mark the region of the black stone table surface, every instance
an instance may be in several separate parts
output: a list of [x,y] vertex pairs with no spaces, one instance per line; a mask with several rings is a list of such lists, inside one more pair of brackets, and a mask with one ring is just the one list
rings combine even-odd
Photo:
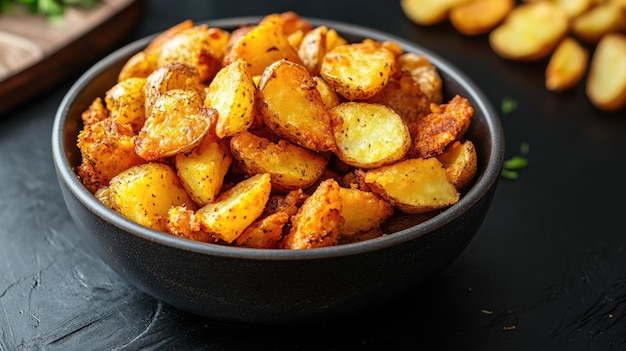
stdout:
[[[62,84],[0,118],[0,351],[29,350],[373,350],[626,350],[626,175],[626,110],[604,113],[591,106],[581,85],[566,93],[551,93],[544,88],[545,62],[521,63],[504,60],[493,53],[485,36],[467,37],[459,34],[448,24],[420,28],[405,17],[398,1],[290,1],[286,0],[192,1],[146,0],[144,13],[126,42],[159,32],[186,19],[197,21],[244,16],[256,16],[291,10],[305,17],[330,19],[374,28],[426,47],[460,68],[480,87],[500,113],[507,144],[506,158],[519,155],[521,145],[528,145],[528,166],[520,171],[518,180],[502,179],[485,222],[465,251],[444,271],[409,298],[359,317],[305,326],[245,326],[226,325],[185,313],[162,303],[132,287],[100,260],[75,226],[63,202],[51,158],[51,125],[60,101],[78,75],[72,75]],[[500,109],[505,101],[515,102],[515,109]]]

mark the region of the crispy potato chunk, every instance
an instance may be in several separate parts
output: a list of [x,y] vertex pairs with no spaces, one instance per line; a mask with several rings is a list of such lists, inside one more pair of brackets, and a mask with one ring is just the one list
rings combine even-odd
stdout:
[[417,24],[426,26],[433,25],[444,21],[448,18],[448,14],[451,8],[467,1],[468,0],[401,0],[400,4],[405,15],[412,21]]
[[334,136],[337,146],[336,155],[345,163],[352,166],[362,168],[373,168],[395,162],[405,157],[411,145],[411,138],[408,128],[398,114],[390,108],[384,105],[361,102],[344,102],[331,110]]
[[355,43],[338,46],[326,53],[322,61],[320,69],[320,74],[337,93],[349,100],[365,100],[372,97],[382,90],[387,83],[394,67],[395,59],[394,53],[383,46],[366,43]]
[[590,63],[590,69],[586,84],[586,92],[589,98],[594,105],[602,110],[611,111],[617,110],[626,105],[626,35],[617,33],[613,33],[605,36],[599,41]]
[[314,80],[316,84],[316,88],[320,93],[323,102],[326,108],[330,109],[336,106],[341,102],[338,95],[336,93],[320,76],[313,76],[313,80]]
[[209,131],[214,119],[214,110],[203,106],[203,100],[197,92],[193,90],[173,89],[166,92],[157,99],[151,113],[147,118],[135,141],[135,150],[138,155],[146,160],[151,161],[164,157],[172,156],[181,152],[188,152],[201,143]]
[[250,225],[262,214],[271,192],[271,178],[269,174],[258,174],[240,182],[220,195],[215,202],[205,205],[196,212],[196,216],[199,221],[202,230],[211,234],[228,243],[233,243],[245,230]]
[[323,175],[327,162],[325,157],[281,139],[276,143],[248,132],[242,132],[232,137],[230,144],[233,155],[240,163],[241,168],[249,175],[267,173],[271,175],[273,190],[284,192],[308,187],[314,184]]
[[159,97],[169,90],[180,89],[199,90],[200,82],[197,70],[192,66],[182,63],[170,63],[160,67],[146,78],[144,90],[145,96],[144,100],[145,108],[145,116],[149,116],[153,105]]
[[289,220],[289,215],[284,212],[277,212],[252,223],[236,240],[237,246],[262,249],[269,249],[278,248],[279,244],[283,236],[283,228]]
[[130,168],[118,174],[111,179],[108,188],[108,205],[117,212],[135,222],[159,231],[167,231],[168,213],[169,209],[174,206],[184,205],[193,210],[194,205],[184,189],[174,170],[168,165],[157,163],[145,163]]
[[397,62],[401,70],[409,72],[414,80],[419,83],[422,93],[425,94],[430,102],[438,104],[442,102],[442,80],[439,74],[437,67],[432,64],[426,56],[413,53],[405,53],[397,56]]
[[478,159],[474,144],[469,140],[464,141],[456,141],[453,143],[441,154],[437,158],[442,164],[446,172],[448,179],[455,187],[459,191],[470,185],[474,179],[477,172]]
[[445,170],[440,162],[435,158],[414,158],[364,172],[360,170],[354,171],[363,188],[368,188],[373,192],[379,195],[400,210],[407,213],[422,213],[444,208],[456,203],[460,196],[453,184],[448,179]]
[[296,215],[292,219],[292,226],[289,232],[283,240],[282,247],[288,249],[306,249],[337,245],[339,236],[339,229],[343,223],[343,217],[341,217],[341,205],[340,188],[337,182],[332,179],[328,179],[320,183],[312,195],[306,199]]
[[314,151],[332,151],[336,149],[330,122],[330,116],[325,106],[320,93],[316,88],[316,83],[304,66],[285,60],[279,60],[268,66],[263,74],[257,91],[260,105],[261,117],[265,125],[286,140]]
[[220,138],[230,137],[237,133],[248,129],[254,123],[255,93],[256,87],[246,67],[246,62],[242,59],[238,59],[220,70],[209,85],[204,103],[206,107],[214,108],[218,112],[215,127],[215,133]]
[[320,66],[326,52],[326,38],[328,31],[328,27],[324,26],[320,26],[313,29],[304,35],[298,47],[298,54],[301,59],[303,64],[313,76],[318,75]]
[[291,46],[287,37],[283,31],[283,22],[273,19],[269,19],[257,25],[253,26],[239,37],[232,45],[225,55],[224,60],[225,65],[229,64],[239,58],[244,59],[248,66],[249,73],[253,76],[262,74],[266,67],[278,60],[285,59],[295,63],[302,64],[296,50]]
[[109,117],[109,110],[105,106],[101,97],[96,97],[92,102],[86,110],[82,112],[81,117],[82,122],[84,127],[85,126],[96,123]]
[[341,215],[344,219],[344,223],[341,225],[339,230],[340,236],[350,236],[379,227],[381,223],[391,216],[394,210],[392,205],[374,193],[354,188],[340,188],[341,208]]
[[216,28],[209,28],[206,24],[194,26],[183,30],[175,34],[162,43],[158,53],[157,66],[159,67],[166,64],[176,62],[187,64],[195,68],[198,72],[200,82],[207,82],[213,78],[221,66],[223,57],[230,34],[222,29]]
[[574,87],[583,77],[586,72],[588,64],[589,54],[588,50],[572,37],[567,37],[559,44],[550,58],[545,73],[545,85],[548,90],[555,91],[563,91]]
[[468,126],[474,113],[474,108],[468,100],[456,94],[448,103],[439,105],[431,104],[431,113],[421,118],[415,123],[410,125],[412,144],[408,154],[409,157],[418,157],[425,158],[435,156],[441,154],[450,143],[460,138]]
[[116,84],[105,93],[105,101],[107,108],[112,116],[122,123],[131,125],[134,131],[139,131],[145,120],[145,95],[144,90],[146,82],[146,78],[136,77],[131,77]]
[[300,32],[305,33],[309,32],[312,28],[312,24],[307,20],[299,16],[296,12],[292,11],[287,11],[280,13],[274,13],[266,15],[259,23],[263,23],[269,21],[276,21],[282,29],[283,33],[286,35],[290,35],[296,32]]
[[119,122],[114,118],[110,117],[101,121],[87,125],[79,132],[78,137],[77,145],[81,152],[82,161],[77,170],[78,174],[82,181],[89,191],[94,192],[100,187],[107,185],[114,176],[128,168],[146,162],[135,153],[135,136],[130,126]]
[[572,32],[579,38],[587,42],[595,43],[606,34],[611,32],[624,31],[626,28],[626,9],[622,8],[619,4],[611,2],[607,2],[593,7],[588,11],[573,19],[571,27]]
[[195,215],[195,212],[184,205],[172,206],[168,211],[167,221],[166,225],[168,232],[174,235],[191,240],[212,243],[216,243],[217,241],[213,236],[208,233],[201,230],[200,223]]
[[515,5],[515,0],[469,0],[451,8],[449,15],[449,19],[452,25],[461,33],[467,35],[475,35],[484,34],[489,32],[503,21]]
[[494,29],[489,35],[489,42],[495,53],[505,58],[522,61],[533,61],[542,59],[550,54],[569,30],[569,18],[566,12],[556,4],[548,1],[542,1],[523,4],[514,8],[509,14],[503,23]]
[[222,140],[209,133],[204,139],[200,145],[187,153],[178,153],[174,159],[177,173],[180,178],[183,185],[195,203],[202,206],[214,201],[221,191],[225,177],[232,162],[232,158],[227,141]]

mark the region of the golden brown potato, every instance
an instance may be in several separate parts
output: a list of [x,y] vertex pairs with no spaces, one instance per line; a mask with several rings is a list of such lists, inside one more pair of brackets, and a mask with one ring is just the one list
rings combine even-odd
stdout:
[[96,123],[109,117],[109,110],[105,106],[101,97],[96,97],[92,102],[86,110],[81,113],[81,119],[83,123],[83,126],[85,126]]
[[448,180],[445,169],[436,158],[416,158],[409,159],[368,171],[357,170],[355,174],[364,188],[368,188],[373,192],[379,195],[400,210],[407,213],[422,213],[447,207],[457,202],[460,196],[453,184]]
[[617,3],[607,2],[593,7],[589,10],[574,19],[571,28],[572,32],[579,38],[587,42],[595,43],[606,34],[612,32],[623,31],[626,27],[626,10],[622,8]]
[[381,223],[383,222],[393,214],[394,210],[392,205],[374,193],[354,188],[340,188],[341,208],[341,215],[344,219],[344,223],[339,227],[339,236],[350,236],[380,227]]
[[398,114],[393,110],[385,105],[360,102],[345,102],[330,110],[332,118],[334,137],[337,147],[336,155],[345,163],[354,167],[370,169],[395,162],[405,157],[411,145],[411,138],[408,128]]
[[618,110],[626,105],[626,35],[617,33],[612,33],[605,36],[600,40],[591,59],[589,74],[587,78],[586,87],[586,92],[589,98],[594,105],[603,110],[610,111]]
[[229,37],[229,33],[221,29],[215,28],[210,28],[204,24],[202,25],[197,25],[181,31],[162,43],[158,54],[157,65],[159,67],[166,64],[175,62],[187,64],[195,68],[198,72],[199,82],[207,82],[211,80],[220,68]]
[[159,231],[167,231],[168,213],[169,209],[174,206],[184,205],[193,210],[194,205],[181,184],[174,170],[168,165],[157,163],[145,163],[130,168],[118,174],[111,179],[108,188],[108,205],[117,212],[135,222]]
[[349,100],[365,100],[372,97],[382,90],[387,83],[394,67],[395,59],[394,53],[383,46],[373,45],[366,43],[355,43],[339,46],[327,52],[322,61],[320,69],[320,74],[329,85],[340,95]]
[[427,97],[429,102],[439,104],[442,102],[442,80],[440,75],[436,66],[434,66],[426,56],[413,53],[405,53],[397,56],[397,62],[401,70],[409,72],[414,80],[418,82],[422,93]]
[[515,0],[469,0],[451,8],[449,15],[449,19],[452,25],[461,33],[467,35],[475,35],[484,34],[489,32],[503,21],[515,5]]
[[145,163],[145,161],[135,153],[135,134],[130,126],[119,122],[114,118],[110,117],[101,121],[87,125],[79,132],[77,145],[81,153],[82,160],[80,165],[77,170],[78,174],[86,188],[93,193],[100,187],[108,184],[111,178],[128,168],[138,164]]
[[295,63],[302,64],[302,63],[295,49],[291,46],[287,37],[283,31],[283,22],[270,19],[252,27],[244,33],[232,45],[225,55],[224,60],[225,65],[229,64],[239,58],[244,59],[248,66],[249,73],[253,76],[262,74],[266,67],[278,60],[285,59]]
[[186,239],[210,243],[216,243],[218,240],[208,233],[201,230],[200,223],[195,215],[195,212],[184,205],[172,206],[168,211],[168,214],[166,226],[169,233]]
[[440,155],[450,143],[461,138],[463,133],[467,128],[474,113],[474,109],[472,105],[466,98],[456,95],[448,103],[439,105],[431,104],[431,113],[419,119],[416,123],[409,125],[411,133],[412,143],[411,148],[408,153],[409,157],[418,157],[425,158]]
[[228,243],[234,242],[245,230],[250,225],[262,214],[271,192],[270,174],[258,174],[238,183],[233,187],[225,191],[217,198],[215,202],[205,205],[196,212],[196,217],[200,223],[200,226],[202,230],[211,234]]
[[[595,2],[599,2],[599,0],[548,0],[556,4],[565,10],[569,17],[573,19],[582,14],[586,11],[592,6],[593,6]],[[526,2],[530,2],[545,1],[547,0],[524,0]]]
[[451,8],[467,1],[468,0],[401,0],[400,3],[403,11],[408,18],[415,23],[428,26],[436,24],[444,21],[448,18],[448,14]]
[[286,140],[314,151],[334,151],[336,147],[330,123],[330,118],[319,91],[316,88],[316,83],[304,66],[285,60],[279,60],[267,67],[262,77],[257,91],[261,112],[261,117],[265,125]]
[[256,87],[247,69],[244,59],[238,59],[220,70],[210,84],[204,102],[205,106],[217,110],[217,118],[215,124],[215,134],[220,138],[230,137],[237,133],[248,129],[254,123],[255,93]]
[[271,249],[278,248],[279,244],[283,236],[283,228],[289,220],[289,215],[284,212],[277,212],[262,218],[248,226],[244,232],[236,239],[236,246],[263,249]]
[[583,77],[587,70],[589,54],[588,50],[572,37],[567,37],[559,44],[550,58],[545,73],[545,85],[548,90],[555,91],[563,91],[574,87]]
[[437,158],[441,163],[445,170],[449,181],[454,185],[456,189],[460,191],[470,185],[473,181],[477,172],[478,157],[473,143],[469,140],[462,141],[464,142],[456,141],[453,143],[441,154]]
[[328,27],[324,26],[318,26],[304,35],[298,47],[298,54],[303,64],[313,76],[318,75],[320,66],[326,52],[326,38],[328,31]]
[[273,21],[277,22],[282,29],[283,33],[288,36],[296,32],[300,32],[305,33],[309,32],[312,28],[312,24],[307,20],[299,16],[296,12],[292,11],[286,11],[281,13],[274,13],[266,15],[260,22],[260,24],[269,21]]
[[283,140],[274,143],[264,138],[255,135],[249,132],[241,132],[230,139],[230,147],[233,155],[240,163],[241,168],[249,175],[264,173],[269,173],[271,176],[273,189],[282,192],[286,192],[311,186],[323,175],[327,162],[326,157]]
[[339,229],[343,222],[343,217],[341,217],[341,207],[340,188],[336,181],[331,178],[322,182],[311,196],[307,198],[297,213],[292,219],[292,226],[289,232],[284,238],[282,243],[282,247],[288,249],[306,249],[337,245],[339,237]]
[[188,153],[177,153],[174,159],[177,173],[185,189],[196,204],[202,206],[214,201],[220,193],[226,175],[232,162],[232,158],[227,141],[218,138],[212,134],[208,134],[204,139],[200,145]]
[[182,152],[188,152],[201,143],[213,124],[215,110],[203,107],[203,100],[197,92],[193,90],[173,89],[166,92],[157,99],[143,126],[137,135],[135,142],[135,152],[145,160],[152,161],[164,157],[172,156]]
[[533,61],[542,59],[550,54],[569,30],[569,18],[565,10],[556,4],[548,1],[541,1],[522,4],[516,7],[510,12],[505,21],[489,33],[489,41],[494,52],[504,58],[522,61]]
[[129,124],[134,131],[139,131],[145,120],[145,95],[144,90],[146,82],[146,78],[136,77],[131,77],[118,83],[105,92],[105,98],[106,107],[110,111],[110,115],[117,119],[121,124]]
[[146,78],[144,90],[145,94],[144,102],[145,108],[145,116],[149,116],[153,105],[159,97],[169,90],[176,89],[181,89],[200,90],[200,84],[198,72],[194,67],[183,63],[170,63],[160,67]]
[[326,108],[330,109],[336,106],[341,102],[338,95],[336,93],[320,76],[314,76],[313,79],[316,84],[316,88],[320,93],[323,102]]

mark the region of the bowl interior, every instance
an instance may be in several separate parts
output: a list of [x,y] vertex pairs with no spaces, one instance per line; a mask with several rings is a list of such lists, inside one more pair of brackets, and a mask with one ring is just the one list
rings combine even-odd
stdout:
[[[443,80],[444,102],[458,94],[470,100],[476,111],[466,136],[474,142],[479,157],[478,176],[473,185],[461,198],[459,202],[431,218],[427,219],[419,215],[397,215],[388,221],[386,229],[393,234],[357,243],[295,252],[291,250],[261,250],[213,245],[190,241],[152,230],[136,224],[109,209],[98,201],[82,185],[76,176],[75,169],[80,163],[80,153],[76,145],[76,137],[82,127],[81,114],[95,98],[104,96],[105,91],[115,84],[118,72],[127,59],[147,45],[154,36],[144,38],[115,51],[88,70],[71,88],[63,100],[55,118],[52,138],[54,162],[60,179],[80,202],[105,221],[150,240],[187,250],[214,255],[262,259],[288,259],[338,256],[370,251],[394,245],[429,233],[445,225],[474,205],[493,189],[497,183],[503,160],[504,148],[504,139],[498,115],[478,87],[464,74],[434,53],[414,43],[374,30],[349,24],[317,19],[309,19],[314,26],[325,25],[336,30],[351,43],[368,38],[379,40],[395,40],[405,51],[426,55],[438,69]],[[221,20],[202,22],[214,27],[232,30],[245,23],[258,23],[261,17],[243,17]]]

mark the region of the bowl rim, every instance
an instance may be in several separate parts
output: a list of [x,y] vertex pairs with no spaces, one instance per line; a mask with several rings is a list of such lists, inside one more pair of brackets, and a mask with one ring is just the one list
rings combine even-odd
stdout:
[[[154,230],[134,222],[111,210],[95,198],[83,185],[73,170],[64,149],[64,126],[69,114],[70,107],[83,88],[96,76],[123,57],[127,57],[145,47],[158,33],[144,37],[119,48],[100,60],[80,76],[64,96],[55,115],[52,130],[52,155],[59,181],[64,183],[73,196],[95,215],[121,230],[128,232],[145,240],[168,246],[177,249],[205,255],[255,260],[290,260],[326,258],[360,254],[390,247],[427,234],[447,224],[480,201],[482,197],[494,187],[499,178],[504,156],[504,135],[498,113],[479,87],[464,73],[434,52],[406,39],[375,29],[354,24],[318,18],[303,17],[315,26],[324,25],[343,33],[377,39],[391,40],[396,42],[405,50],[425,54],[434,65],[467,91],[475,109],[483,111],[486,125],[492,147],[488,159],[484,161],[485,169],[475,181],[472,187],[454,204],[432,218],[413,226],[391,234],[359,242],[343,244],[335,246],[300,250],[270,249],[257,249],[211,244],[186,239]],[[235,28],[240,25],[258,23],[264,16],[245,16],[195,22],[221,28]]]

